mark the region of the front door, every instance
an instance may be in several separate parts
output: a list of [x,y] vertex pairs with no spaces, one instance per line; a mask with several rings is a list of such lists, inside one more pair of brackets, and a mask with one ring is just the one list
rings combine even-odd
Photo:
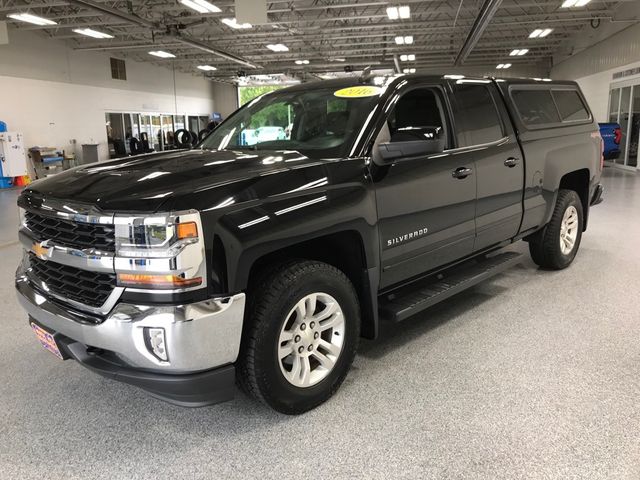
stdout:
[[437,86],[423,86],[406,90],[398,99],[376,143],[417,140],[413,135],[443,135],[447,143],[444,152],[407,160],[401,160],[392,165],[374,168],[373,178],[375,186],[382,261],[381,287],[385,288],[472,253],[475,231],[474,221],[476,190],[473,160],[459,158],[456,154],[448,152],[452,139],[447,103],[443,90]]

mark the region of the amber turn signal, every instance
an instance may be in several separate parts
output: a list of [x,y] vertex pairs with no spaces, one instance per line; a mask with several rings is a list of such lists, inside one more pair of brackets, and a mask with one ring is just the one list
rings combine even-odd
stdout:
[[184,223],[178,223],[176,226],[177,238],[179,239],[198,238],[198,231],[197,226],[195,222],[188,222]]
[[157,288],[174,288],[191,287],[199,285],[202,283],[202,278],[198,277],[190,279],[183,278],[178,275],[160,275],[138,274],[122,274],[118,274],[118,284],[122,286]]

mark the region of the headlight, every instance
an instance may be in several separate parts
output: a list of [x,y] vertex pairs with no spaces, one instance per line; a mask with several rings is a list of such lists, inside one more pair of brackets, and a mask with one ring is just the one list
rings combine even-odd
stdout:
[[166,217],[143,217],[125,218],[121,222],[116,216],[116,250],[118,256],[142,258],[169,258],[174,257],[187,245],[198,242],[198,227],[196,221],[181,221],[179,216],[170,215]]
[[202,238],[200,217],[198,213],[193,211],[146,216],[115,216],[116,255],[115,264],[118,285],[141,289],[178,290],[197,288],[205,285],[206,277],[204,243]]

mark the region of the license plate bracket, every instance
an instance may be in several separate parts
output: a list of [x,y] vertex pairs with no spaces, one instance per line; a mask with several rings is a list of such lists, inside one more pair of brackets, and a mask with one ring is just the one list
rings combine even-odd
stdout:
[[61,349],[58,340],[55,338],[60,336],[59,335],[36,322],[36,321],[30,318],[29,321],[31,328],[43,348],[61,360],[65,360],[69,358],[65,351]]

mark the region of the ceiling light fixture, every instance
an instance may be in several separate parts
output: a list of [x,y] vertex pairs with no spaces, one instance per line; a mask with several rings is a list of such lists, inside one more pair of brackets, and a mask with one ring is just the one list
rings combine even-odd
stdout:
[[149,51],[148,53],[151,55],[162,58],[175,58],[175,55],[171,53],[163,51]]
[[295,63],[298,65],[306,65],[310,63],[308,59],[307,61],[306,59],[304,60],[295,60]]
[[417,72],[415,68],[405,68],[403,71],[403,73],[408,74]]
[[395,6],[391,6],[386,9],[387,15],[390,20],[405,19],[410,18],[410,6],[401,6],[397,7]]
[[252,28],[252,25],[249,23],[238,23],[236,18],[222,18],[221,22],[234,29],[245,29]]
[[221,9],[206,0],[180,0],[180,4],[181,3],[186,6],[201,13],[217,13],[221,12]]
[[537,29],[533,30],[529,36],[529,38],[543,38],[550,34],[553,30],[554,29],[545,28],[547,29]]
[[109,39],[114,38],[114,36],[109,34],[104,33],[88,28],[84,28],[82,29],[73,29],[74,32],[83,35],[99,39]]
[[213,66],[207,65],[198,65],[197,68],[204,71],[213,71],[217,70],[217,68]]
[[265,47],[275,52],[285,52],[289,51],[289,49],[286,45],[282,44],[269,44]]
[[399,45],[408,44],[413,44],[414,38],[413,40],[413,36],[396,36],[395,39],[395,43]]
[[521,56],[526,54],[530,50],[526,49],[515,49],[511,51],[509,55],[512,56]]
[[410,7],[408,6],[400,6],[398,9],[400,18],[402,19],[406,19],[410,18]]
[[329,60],[333,61],[340,62],[344,62],[347,60],[344,58],[332,58]]
[[507,63],[503,64],[498,64],[496,67],[496,69],[507,69],[511,67],[511,65],[510,63]]
[[57,22],[34,15],[27,13],[15,13],[7,15],[8,18],[25,22],[41,26],[52,25],[56,25]]
[[404,62],[405,61],[415,61],[416,57],[415,58],[415,54],[410,54],[406,55],[402,55],[400,56],[400,60]]
[[584,6],[590,2],[592,0],[566,0],[562,3],[561,8],[581,7]]

